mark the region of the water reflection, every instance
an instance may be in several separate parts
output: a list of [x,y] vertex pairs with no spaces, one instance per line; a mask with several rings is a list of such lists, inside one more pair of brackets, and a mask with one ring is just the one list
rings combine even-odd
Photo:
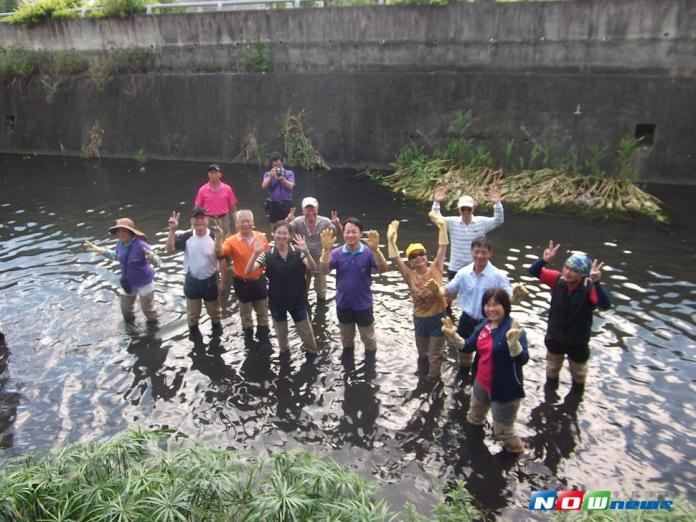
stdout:
[[[384,482],[395,505],[414,497],[427,506],[432,478],[463,477],[481,505],[498,511],[525,505],[530,490],[566,485],[632,491],[655,490],[692,494],[696,441],[690,434],[696,414],[692,393],[696,376],[696,286],[692,270],[696,241],[688,226],[695,211],[683,188],[674,196],[684,198],[673,228],[666,230],[646,222],[602,223],[573,217],[525,216],[506,211],[506,223],[492,234],[496,246],[493,262],[530,287],[531,298],[512,311],[529,336],[531,360],[525,371],[527,396],[518,415],[518,430],[529,449],[521,459],[508,459],[489,435],[471,430],[464,420],[470,399],[457,382],[453,352],[443,367],[442,381],[430,382],[417,378],[409,293],[396,271],[374,278],[375,312],[379,346],[376,361],[365,360],[361,345],[352,358],[342,358],[336,322],[333,278],[329,278],[328,302],[311,304],[311,316],[321,353],[314,366],[305,365],[297,337],[291,333],[292,358],[281,360],[275,347],[243,339],[234,295],[225,301],[223,337],[211,339],[207,332],[195,342],[188,340],[182,286],[182,254],[164,255],[157,273],[156,299],[161,315],[159,328],[152,332],[140,319],[131,327],[122,323],[117,301],[118,281],[113,262],[84,253],[80,245],[85,238],[112,245],[107,229],[116,217],[127,215],[138,223],[156,248],[163,249],[169,212],[188,209],[206,165],[151,162],[143,175],[125,162],[86,163],[45,158],[24,162],[0,156],[0,316],[13,351],[0,350],[0,447],[5,457],[95,436],[106,436],[131,426],[167,427],[214,444],[257,452],[297,447],[326,454]],[[617,306],[594,318],[588,390],[580,405],[565,395],[570,377],[561,374],[561,396],[544,395],[544,335],[550,294],[525,272],[550,238],[560,240],[565,248],[589,251],[608,263],[605,282]],[[361,216],[367,226],[383,231],[390,219],[401,218],[402,244],[436,237],[426,216],[427,208],[402,201],[347,172],[298,174],[298,194],[313,193],[325,208]],[[230,181],[241,201],[262,216],[263,198],[255,169],[230,168]]]

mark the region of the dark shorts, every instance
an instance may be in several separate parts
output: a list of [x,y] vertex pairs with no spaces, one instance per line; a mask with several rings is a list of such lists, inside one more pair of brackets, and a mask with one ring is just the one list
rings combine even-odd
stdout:
[[364,310],[357,310],[341,308],[337,308],[337,316],[340,323],[346,324],[355,323],[359,326],[364,327],[370,326],[374,323],[373,310],[372,308]]
[[566,354],[570,360],[579,363],[583,363],[587,362],[590,356],[590,350],[588,345],[563,345],[554,341],[549,339],[545,339],[545,344],[550,353],[559,355]]
[[272,317],[274,321],[279,322],[283,322],[287,320],[287,314],[289,313],[295,323],[301,322],[307,319],[308,316],[307,309],[304,307],[298,309],[290,310],[286,308],[270,308],[270,312]]
[[289,212],[292,207],[292,202],[288,200],[278,201],[266,200],[265,206],[265,210],[268,218],[271,223],[275,223],[278,221],[285,220]]
[[267,297],[267,281],[265,276],[262,276],[256,279],[241,279],[233,276],[232,284],[237,298],[240,302],[245,303],[266,299]]
[[440,313],[429,317],[418,317],[414,316],[413,319],[415,330],[415,335],[418,337],[439,337],[443,336],[441,319],[447,315],[444,311]]
[[456,275],[457,272],[455,271],[448,270],[447,272],[448,280],[451,281],[453,280]]
[[184,293],[186,298],[191,299],[202,299],[205,301],[214,301],[218,299],[218,275],[217,273],[206,279],[198,279],[187,273],[185,277],[184,286]]
[[460,318],[458,323],[457,332],[462,338],[466,340],[473,332],[475,328],[480,322],[480,320],[474,319],[464,312],[463,312]]

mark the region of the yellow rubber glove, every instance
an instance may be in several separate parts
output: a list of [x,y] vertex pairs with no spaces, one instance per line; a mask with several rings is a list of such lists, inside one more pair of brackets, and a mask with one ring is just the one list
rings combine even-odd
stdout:
[[522,330],[516,320],[514,319],[511,327],[506,334],[509,352],[512,357],[516,357],[521,354],[523,350],[522,346],[520,342],[520,338],[522,334]]
[[465,345],[465,340],[458,334],[454,325],[452,321],[449,317],[445,317],[441,319],[442,327],[442,331],[445,336],[458,350],[462,350]]
[[399,252],[397,244],[398,234],[399,221],[396,220],[392,220],[389,225],[387,233],[388,247],[388,255],[390,259],[393,258],[399,257]]
[[426,287],[434,294],[442,297],[446,297],[446,292],[445,288],[439,285],[438,282],[433,279],[429,279],[426,283]]
[[322,253],[320,259],[320,263],[329,263],[330,257],[330,253],[332,249],[335,242],[335,236],[334,231],[328,228],[321,231],[320,236],[321,241],[322,245]]
[[437,226],[439,231],[438,238],[438,245],[448,245],[449,241],[447,229],[446,222],[444,218],[439,212],[431,210],[428,215],[432,222]]
[[526,287],[523,283],[517,283],[513,286],[513,290],[511,300],[511,304],[518,304],[525,298],[529,295],[528,291]]

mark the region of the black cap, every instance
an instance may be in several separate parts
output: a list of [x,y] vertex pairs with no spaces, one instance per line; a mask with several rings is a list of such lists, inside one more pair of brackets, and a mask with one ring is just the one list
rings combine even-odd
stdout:
[[210,164],[208,167],[207,171],[214,170],[218,170],[216,171],[222,172],[221,166],[218,164]]
[[204,208],[200,207],[195,207],[192,212],[191,217],[196,217],[194,216],[201,215],[208,216],[208,214]]

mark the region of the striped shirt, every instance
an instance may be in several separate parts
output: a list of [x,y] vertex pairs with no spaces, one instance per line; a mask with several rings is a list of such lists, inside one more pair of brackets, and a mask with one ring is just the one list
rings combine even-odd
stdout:
[[[471,251],[471,246],[472,240],[479,236],[483,236],[504,222],[504,215],[502,203],[498,202],[494,204],[494,217],[473,216],[470,224],[465,224],[460,216],[452,216],[444,217],[446,223],[450,241],[450,254],[448,270],[455,272],[472,262]],[[439,203],[434,202],[431,210],[439,212],[440,208]]]

